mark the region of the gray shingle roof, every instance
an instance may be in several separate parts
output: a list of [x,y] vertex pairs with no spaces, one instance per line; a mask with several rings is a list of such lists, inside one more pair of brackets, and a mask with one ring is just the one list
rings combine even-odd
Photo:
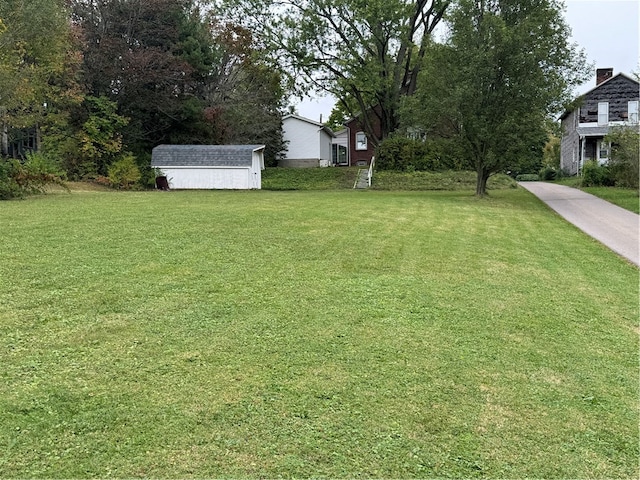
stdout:
[[264,149],[265,145],[159,145],[152,150],[152,154],[151,167],[158,167],[181,166],[187,167],[210,166],[246,166],[250,167],[252,164],[252,155],[254,151]]

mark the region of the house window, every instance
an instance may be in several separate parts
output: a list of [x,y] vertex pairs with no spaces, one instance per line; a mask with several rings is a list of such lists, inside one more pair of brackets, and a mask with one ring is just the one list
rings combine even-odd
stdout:
[[367,150],[368,147],[367,138],[364,132],[357,132],[355,136],[355,144],[356,142],[355,149],[358,150]]
[[609,121],[609,103],[607,102],[599,102],[598,105],[598,125],[608,125]]
[[610,146],[609,143],[602,140],[598,141],[598,147],[597,152],[598,154],[597,159],[599,164],[601,165],[607,163],[609,156],[609,150]]
[[629,101],[628,104],[628,122],[633,123],[638,123],[639,119],[639,102],[637,101]]

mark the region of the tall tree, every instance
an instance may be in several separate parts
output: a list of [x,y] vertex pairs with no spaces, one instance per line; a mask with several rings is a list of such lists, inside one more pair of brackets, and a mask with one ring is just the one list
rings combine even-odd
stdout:
[[250,31],[238,25],[213,22],[214,38],[219,59],[212,71],[206,94],[206,117],[213,127],[216,137],[217,143],[252,143],[265,144],[265,160],[268,165],[275,165],[280,154],[285,148],[282,132],[282,113],[285,94],[282,84],[282,75],[263,61],[264,56]]
[[38,127],[57,118],[53,113],[52,107],[65,102],[65,98],[77,96],[76,87],[73,80],[73,70],[77,57],[74,50],[73,32],[68,21],[68,13],[65,0],[34,0],[27,2],[19,0],[3,0],[0,4],[0,124],[2,128],[2,153],[7,154],[7,133],[10,128],[23,129]]
[[214,21],[210,14],[200,9],[196,0],[74,0],[74,18],[85,30],[85,73],[89,92],[96,97],[104,96],[117,103],[119,114],[129,119],[123,142],[136,153],[145,153],[159,143],[267,143],[270,156],[281,150],[280,113],[283,93],[278,72],[267,68],[260,60],[252,37],[247,30]]
[[[398,110],[401,98],[414,92],[429,38],[451,2],[447,0],[283,0],[225,0],[228,10],[238,22],[247,22],[250,29],[262,33],[262,41],[271,49],[273,57],[281,60],[303,91],[313,88],[333,95],[340,101],[352,117],[358,117],[374,145],[395,130],[398,124]],[[373,116],[377,116],[381,132],[376,136]]]
[[435,126],[445,127],[449,135],[454,135],[467,153],[469,162],[477,173],[476,195],[482,196],[486,194],[487,181],[491,175],[510,168],[524,159],[542,155],[542,150],[547,138],[546,121],[550,115],[561,110],[563,104],[569,101],[572,89],[583,81],[588,73],[584,54],[570,43],[570,30],[563,17],[563,8],[559,0],[458,0],[449,17],[450,34],[446,45],[436,47],[438,54],[434,56],[434,62],[421,79],[419,99],[424,106],[424,115],[413,113],[411,120],[433,131]]
[[182,58],[184,37],[182,28],[187,20],[188,9],[192,2],[184,0],[74,0],[73,5],[74,19],[83,29],[85,37],[84,66],[87,89],[95,97],[105,96],[118,104],[118,114],[128,117],[130,121],[126,134],[126,144],[138,151],[144,151],[159,143],[167,142],[174,129],[193,123],[189,117],[191,110],[183,108],[185,102],[196,94],[198,82],[197,76],[203,74],[188,61],[197,57],[192,47]]

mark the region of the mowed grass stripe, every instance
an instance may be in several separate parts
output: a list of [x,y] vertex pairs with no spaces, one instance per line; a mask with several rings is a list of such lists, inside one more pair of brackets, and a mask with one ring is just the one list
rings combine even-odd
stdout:
[[489,200],[478,200],[468,192],[212,192],[76,193],[0,203],[0,453],[0,477],[156,476],[345,477],[636,477],[638,450],[638,271],[551,213],[527,192],[517,190],[493,191]]

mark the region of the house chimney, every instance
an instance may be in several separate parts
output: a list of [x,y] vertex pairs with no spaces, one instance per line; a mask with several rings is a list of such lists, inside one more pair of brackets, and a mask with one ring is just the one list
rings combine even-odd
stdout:
[[613,76],[613,68],[601,68],[596,70],[596,85],[599,85]]

